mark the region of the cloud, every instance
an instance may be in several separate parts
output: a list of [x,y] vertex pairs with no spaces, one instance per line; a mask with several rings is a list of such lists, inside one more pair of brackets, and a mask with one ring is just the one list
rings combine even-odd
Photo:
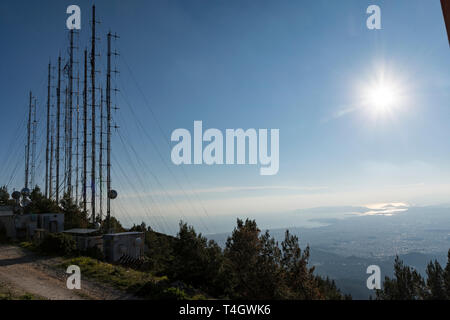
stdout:
[[332,120],[340,118],[348,114],[352,113],[356,111],[361,108],[358,106],[353,105],[351,106],[343,106],[338,109],[338,110],[331,114],[331,116],[324,117],[321,121],[323,123],[325,123]]
[[371,210],[360,213],[355,213],[355,214],[363,216],[375,215],[388,216],[392,216],[392,215],[407,211],[409,207],[409,205],[405,203],[399,202],[397,203],[384,203],[372,204],[366,205],[367,209]]
[[273,190],[288,191],[298,191],[311,192],[325,190],[329,188],[325,186],[222,186],[224,187],[206,188],[187,190],[165,190],[167,191],[160,190],[138,193],[140,194],[129,194],[121,196],[124,198],[131,198],[151,196],[177,196],[201,194],[214,194],[233,193],[247,191],[269,191]]

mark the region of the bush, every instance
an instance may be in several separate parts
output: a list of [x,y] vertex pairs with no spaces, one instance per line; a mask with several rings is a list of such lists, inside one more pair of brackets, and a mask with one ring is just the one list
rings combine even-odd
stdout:
[[169,287],[168,281],[161,281],[157,282],[149,281],[138,287],[134,286],[135,294],[144,298],[154,300],[186,300],[188,297],[182,289],[174,287]]
[[137,271],[135,270],[99,261],[95,259],[87,257],[76,257],[65,260],[61,267],[66,268],[70,265],[76,265],[80,267],[84,276],[109,284],[119,289],[134,293],[134,292],[142,287],[142,285],[150,281],[159,281],[160,278],[153,277],[150,273]]
[[74,240],[69,235],[61,234],[48,234],[39,246],[39,250],[46,254],[53,255],[66,256],[70,256],[76,253],[76,244]]
[[81,255],[89,257],[95,259],[100,260],[104,260],[104,255],[102,251],[102,250],[97,247],[91,247],[89,248],[83,252],[81,252]]

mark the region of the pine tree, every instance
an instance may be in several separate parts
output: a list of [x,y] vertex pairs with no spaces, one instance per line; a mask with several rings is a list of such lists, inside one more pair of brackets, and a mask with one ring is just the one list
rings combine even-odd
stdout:
[[436,259],[434,262],[430,261],[427,267],[426,274],[427,272],[427,284],[428,294],[427,298],[431,300],[446,300],[446,293],[444,287],[444,272],[441,266]]
[[447,264],[444,271],[443,276],[444,288],[446,296],[446,299],[450,300],[450,248],[448,252],[448,257]]
[[395,278],[391,279],[387,276],[385,279],[382,290],[377,290],[377,299],[382,300],[422,300],[427,297],[425,282],[418,272],[409,266],[405,266],[398,256],[395,258],[394,269]]

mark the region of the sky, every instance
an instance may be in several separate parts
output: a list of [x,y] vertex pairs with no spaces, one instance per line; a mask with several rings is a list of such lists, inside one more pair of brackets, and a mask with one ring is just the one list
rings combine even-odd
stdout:
[[[113,214],[127,224],[138,223],[142,220],[162,231],[176,230],[176,220],[196,218],[208,231],[208,224],[224,217],[271,216],[275,222],[278,215],[300,209],[333,206],[357,206],[381,203],[403,203],[409,205],[440,205],[450,203],[450,148],[448,143],[450,112],[450,63],[449,48],[439,1],[407,0],[398,1],[364,0],[329,1],[250,1],[246,0],[132,1],[97,1],[99,64],[98,85],[105,86],[106,34],[109,30],[121,35],[112,45],[121,54],[113,59],[113,64],[120,72],[113,80],[113,86],[121,90],[112,97],[118,108],[112,117],[117,128],[113,132],[112,181],[120,196],[113,203]],[[55,62],[59,53],[67,58],[66,8],[72,4],[80,5],[82,27],[76,42],[76,59],[82,68],[82,54],[90,35],[90,1],[6,1],[0,1],[0,37],[2,44],[0,64],[1,116],[1,184],[7,184],[10,189],[20,189],[23,184],[24,169],[25,117],[30,89],[38,100],[37,182],[42,186],[44,165],[44,126],[48,61]],[[272,176],[261,176],[256,165],[175,166],[171,160],[171,133],[179,127],[192,131],[195,120],[202,120],[204,129],[268,128],[280,130],[279,173]],[[382,112],[366,102],[366,91],[373,92],[382,77],[395,92],[395,103]],[[373,4],[380,5],[382,30],[368,30],[366,8]]]

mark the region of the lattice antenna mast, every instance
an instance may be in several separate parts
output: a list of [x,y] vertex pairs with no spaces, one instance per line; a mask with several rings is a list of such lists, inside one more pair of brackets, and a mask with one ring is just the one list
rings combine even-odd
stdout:
[[37,101],[38,100],[34,99],[33,110],[32,132],[32,149],[31,162],[32,160],[31,167],[31,186],[33,190],[35,186],[35,179],[36,159],[36,148],[37,128],[37,116],[36,118]]
[[84,84],[83,93],[83,164],[82,187],[82,201],[83,211],[87,213],[87,156],[88,134],[87,136],[88,128],[87,117],[88,113],[87,94],[88,89],[87,88],[87,51],[85,48],[84,53],[84,77],[83,86]]
[[72,191],[73,187],[72,185],[72,181],[73,147],[73,91],[73,82],[74,78],[73,74],[74,58],[74,31],[72,28],[70,31],[70,43],[69,54],[68,77],[68,99],[67,103],[68,119],[68,125],[67,150],[68,154],[67,165],[67,191],[70,197],[72,197]]
[[111,52],[111,41],[113,37],[115,39],[120,38],[116,35],[112,35],[110,31],[107,36],[108,43],[107,66],[107,79],[106,94],[107,116],[107,229],[109,233],[111,226],[111,205],[110,200],[117,198],[117,192],[111,188],[111,124],[112,120],[111,111],[112,107],[111,106],[111,73],[117,73],[117,70],[111,70],[111,55],[119,55],[115,52]]
[[32,93],[30,90],[29,97],[29,110],[28,114],[27,135],[27,144],[25,149],[26,149],[25,170],[25,188],[29,189],[28,188],[29,184],[29,179],[30,173],[29,175],[30,163],[30,151],[31,131],[32,111]]
[[64,89],[65,99],[65,114],[64,131],[65,135],[64,144],[64,154],[65,152],[64,161],[64,194],[66,194],[68,190],[68,162],[69,154],[68,150],[69,128],[69,120],[68,99],[68,87],[66,82],[65,91]]
[[56,193],[55,198],[57,203],[59,204],[60,176],[60,130],[61,126],[60,122],[61,114],[61,58],[59,55],[58,60],[57,83],[56,92],[57,100],[56,109],[57,107],[56,114],[56,153],[55,157],[56,163],[56,172],[55,187]]
[[91,146],[91,208],[92,222],[95,223],[96,219],[96,156],[96,97],[95,99],[96,91],[96,82],[95,80],[96,72],[96,25],[98,22],[96,21],[95,4],[92,8],[92,25],[91,48],[91,55],[90,59],[91,65],[91,109],[92,113]]
[[80,128],[80,77],[79,70],[78,68],[77,75],[77,84],[76,105],[76,167],[75,165],[76,170],[76,174],[75,195],[75,201],[78,206],[79,202],[79,175],[80,171],[79,164],[79,157],[80,155],[79,150],[79,146],[80,138],[79,140]]
[[[55,150],[54,145],[55,147],[55,121],[54,104],[50,104],[50,146],[49,165],[48,186],[49,190],[48,191],[48,198],[51,199],[53,198],[53,189],[54,183],[53,179],[54,177],[53,172],[54,166]],[[50,80],[54,79],[53,73],[54,67],[53,65],[50,70],[51,74],[50,75]],[[51,94],[51,81],[49,81],[49,89],[50,87],[49,93],[50,97],[54,97],[55,96]]]
[[51,200],[53,193],[53,173],[54,149],[54,122],[55,122],[53,118],[51,121],[51,126],[50,145],[50,154],[49,173],[49,197]]
[[45,182],[45,197],[49,199],[49,180],[52,178],[49,178],[49,172],[50,144],[50,129],[51,123],[50,125],[51,118],[50,120],[50,115],[51,109],[50,111],[51,81],[51,62],[49,62],[48,67],[48,81],[47,102],[47,113],[46,134],[46,155]]
[[101,94],[100,103],[99,108],[100,106],[100,132],[99,139],[100,137],[99,152],[99,217],[101,221],[103,214],[103,134],[104,136],[103,127],[104,120],[103,109],[103,90],[104,89],[100,88]]

